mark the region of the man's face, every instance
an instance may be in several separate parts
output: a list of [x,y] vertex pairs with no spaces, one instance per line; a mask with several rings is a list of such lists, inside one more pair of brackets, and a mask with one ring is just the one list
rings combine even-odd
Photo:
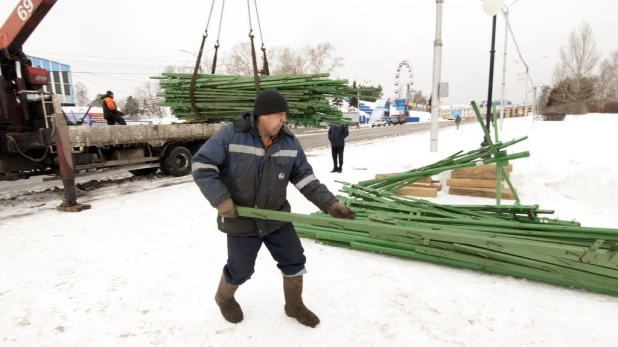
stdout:
[[286,121],[286,112],[281,112],[283,113],[278,113],[266,115],[259,116],[257,119],[259,128],[262,135],[267,135],[272,137],[276,136],[284,125]]

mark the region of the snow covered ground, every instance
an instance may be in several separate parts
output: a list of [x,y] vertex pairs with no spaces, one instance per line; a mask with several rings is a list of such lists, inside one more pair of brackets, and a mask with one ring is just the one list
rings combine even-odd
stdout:
[[[180,346],[499,346],[618,346],[613,329],[618,319],[618,298],[540,283],[356,251],[329,247],[303,239],[309,272],[305,277],[305,302],[323,321],[316,329],[306,328],[284,314],[281,276],[267,250],[260,251],[254,277],[239,289],[236,296],[244,311],[246,320],[234,326],[220,316],[213,297],[226,256],[225,235],[216,230],[215,214],[192,182],[165,187],[133,189],[132,194],[104,193],[91,201],[93,209],[76,214],[63,214],[50,209],[25,217],[4,218],[0,223],[0,346],[134,346],[157,345]],[[500,137],[504,141],[526,135],[530,138],[508,152],[531,151],[531,158],[514,161],[512,179],[524,203],[556,210],[555,217],[580,220],[586,226],[618,227],[618,160],[611,160],[618,115],[589,115],[569,118],[563,122],[534,122],[530,119],[507,119]],[[429,153],[429,133],[367,141],[346,146],[343,174],[331,174],[330,149],[310,151],[307,155],[319,178],[335,192],[340,186],[335,180],[354,182],[374,177],[376,173],[395,172],[422,166],[459,151],[475,149],[483,138],[478,123],[440,131],[438,153]],[[442,203],[491,203],[495,200],[448,195],[446,186],[435,201]],[[309,213],[316,209],[290,185],[289,196],[294,212]]]

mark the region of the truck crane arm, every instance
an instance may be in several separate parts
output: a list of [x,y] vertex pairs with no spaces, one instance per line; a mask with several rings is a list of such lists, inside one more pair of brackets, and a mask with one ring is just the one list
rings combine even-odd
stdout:
[[58,0],[19,0],[19,3],[13,12],[9,17],[0,30],[0,50],[2,50],[7,54],[14,54],[20,52],[23,45],[55,4]]

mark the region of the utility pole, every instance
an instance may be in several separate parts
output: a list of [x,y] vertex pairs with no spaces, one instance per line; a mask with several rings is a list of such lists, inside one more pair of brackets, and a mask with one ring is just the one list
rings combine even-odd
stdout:
[[440,102],[439,87],[441,79],[442,44],[442,13],[444,0],[436,0],[436,23],[434,47],[433,76],[432,94],[431,119],[430,152],[437,152],[438,148],[438,134],[440,110]]
[[526,72],[525,85],[525,89],[524,108],[524,118],[528,117],[527,116],[527,103],[528,87],[528,83],[529,69],[527,63],[526,66]]
[[505,23],[505,29],[504,48],[503,69],[502,84],[501,95],[500,118],[500,131],[504,130],[503,129],[504,118],[505,108],[505,95],[506,83],[507,61],[508,35],[509,29],[509,14],[508,9],[504,11]]
[[508,6],[503,6],[503,12],[505,19],[505,30],[504,49],[503,72],[502,85],[501,96],[500,119],[500,130],[503,131],[504,114],[506,105],[505,104],[506,73],[507,69],[506,67],[507,63],[508,34],[510,29],[509,22],[509,11],[510,7],[520,0],[516,0]]
[[[495,47],[495,41],[496,27],[497,15],[493,15],[492,26],[492,37],[490,55],[490,66],[488,88],[487,113],[486,114],[486,126],[489,133],[491,128],[490,126],[492,118],[492,109],[493,103],[492,99],[494,67]],[[491,139],[484,136],[484,139],[482,143],[482,147],[488,145]]]

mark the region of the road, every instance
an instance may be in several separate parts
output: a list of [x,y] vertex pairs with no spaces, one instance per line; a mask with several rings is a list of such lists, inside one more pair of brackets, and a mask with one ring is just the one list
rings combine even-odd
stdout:
[[[345,142],[359,141],[391,136],[408,134],[430,130],[430,123],[413,123],[403,125],[374,128],[368,127],[364,127],[359,130],[352,126],[350,128],[350,133]],[[59,179],[48,180],[44,182],[42,178],[48,176],[38,176],[25,180],[21,180],[10,182],[0,182],[0,194],[4,195],[8,193],[13,194],[19,192],[35,190],[38,191],[55,187],[62,184]],[[76,182],[81,183],[93,180],[123,179],[132,175],[125,169],[115,169],[81,175],[77,177]],[[301,131],[297,135],[304,149],[312,149],[327,146],[329,146],[326,130],[320,132],[304,133]],[[454,126],[454,122],[440,122],[440,128]]]
[[[374,128],[369,127],[365,127],[358,130],[354,127],[350,125],[350,133],[345,142],[366,140],[383,137],[408,134],[430,130],[431,123],[410,123],[404,125],[390,126]],[[302,135],[297,135],[304,149],[309,149],[321,147],[329,145],[329,143],[325,130],[323,133]],[[454,122],[441,122],[440,127],[454,126]]]

